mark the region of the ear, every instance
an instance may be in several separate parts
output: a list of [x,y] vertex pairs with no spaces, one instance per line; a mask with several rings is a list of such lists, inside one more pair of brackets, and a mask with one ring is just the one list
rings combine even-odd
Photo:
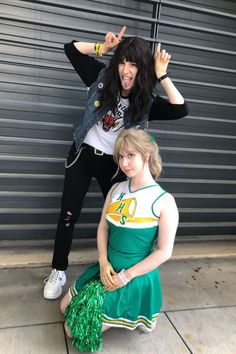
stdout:
[[150,158],[150,154],[149,153],[145,153],[144,156],[146,162],[148,162]]

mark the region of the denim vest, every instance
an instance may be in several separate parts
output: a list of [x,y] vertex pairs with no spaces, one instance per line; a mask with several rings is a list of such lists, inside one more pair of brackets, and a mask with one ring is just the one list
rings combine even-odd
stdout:
[[[104,85],[105,77],[105,68],[100,71],[97,80],[90,86],[88,93],[88,98],[86,106],[85,112],[81,120],[74,125],[74,130],[73,137],[76,144],[77,151],[83,142],[86,135],[90,128],[100,120],[109,111],[109,107],[104,104],[99,109],[99,94]],[[127,129],[133,127],[137,129],[146,129],[148,125],[148,114],[145,114],[143,118],[140,122],[132,122],[132,110],[129,106],[124,112],[124,128]]]

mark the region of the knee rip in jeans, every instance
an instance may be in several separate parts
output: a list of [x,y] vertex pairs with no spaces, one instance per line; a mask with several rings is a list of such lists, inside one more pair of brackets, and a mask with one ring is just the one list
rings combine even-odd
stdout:
[[67,227],[69,227],[71,223],[72,215],[73,214],[69,211],[68,212],[67,210],[66,215],[64,219],[66,228]]

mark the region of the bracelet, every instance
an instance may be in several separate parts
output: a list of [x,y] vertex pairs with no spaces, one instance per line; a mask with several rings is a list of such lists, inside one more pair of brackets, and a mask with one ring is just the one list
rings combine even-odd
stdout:
[[98,56],[102,56],[102,54],[103,54],[101,50],[103,46],[103,44],[101,43],[95,43],[94,47],[96,55]]
[[166,78],[168,77],[168,73],[167,73],[163,75],[159,78],[158,79],[159,83],[160,82]]
[[125,285],[130,281],[126,276],[124,273],[125,269],[122,269],[118,274],[119,277],[123,284]]

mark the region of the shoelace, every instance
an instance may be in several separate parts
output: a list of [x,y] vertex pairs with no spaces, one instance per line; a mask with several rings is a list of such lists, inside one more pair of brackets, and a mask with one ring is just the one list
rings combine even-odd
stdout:
[[44,282],[45,283],[49,282],[53,284],[57,284],[56,283],[59,277],[59,271],[54,269],[51,273],[50,276],[45,279]]

